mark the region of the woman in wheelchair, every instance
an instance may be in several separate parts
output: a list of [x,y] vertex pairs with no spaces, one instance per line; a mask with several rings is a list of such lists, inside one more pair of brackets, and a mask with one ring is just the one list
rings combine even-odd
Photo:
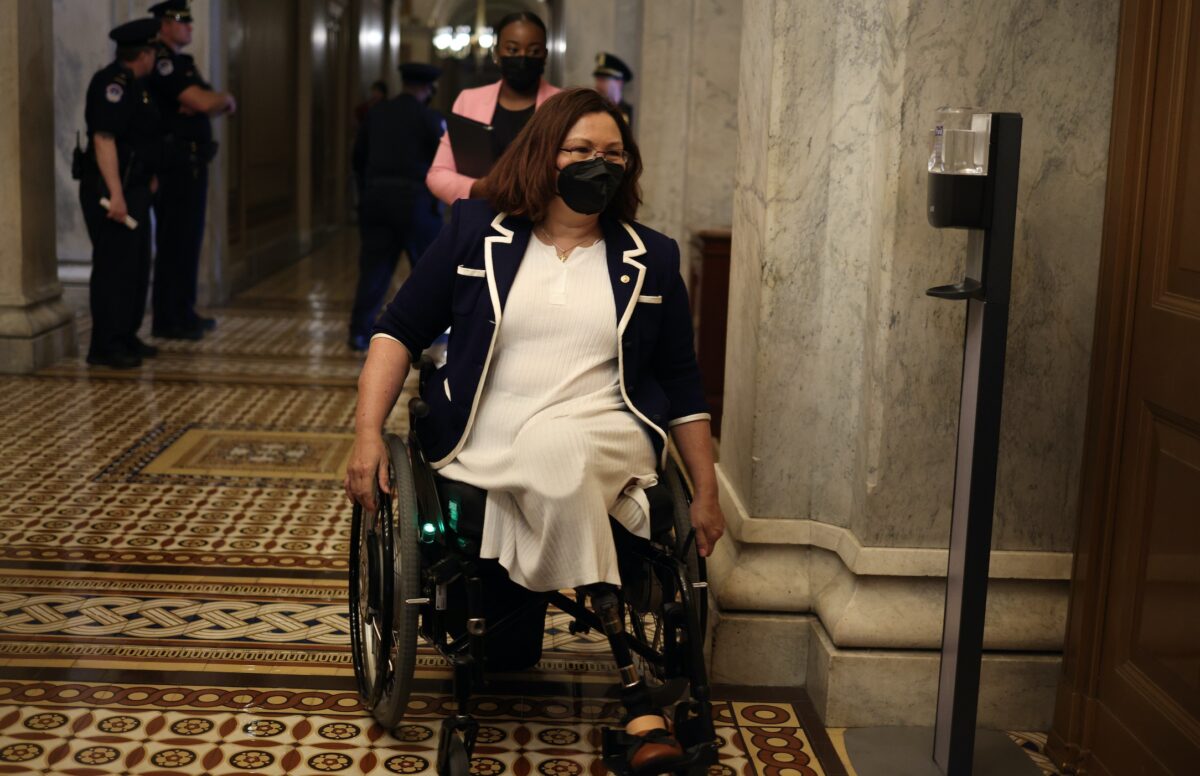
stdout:
[[493,168],[489,199],[456,201],[450,220],[381,316],[360,377],[355,440],[344,486],[350,499],[368,511],[376,510],[377,490],[391,495],[388,449],[381,431],[415,357],[450,327],[446,364],[422,379],[422,411],[414,414],[414,433],[423,457],[440,477],[487,491],[478,557],[498,559],[512,581],[531,591],[582,590],[591,601],[621,670],[628,770],[641,774],[678,770],[685,752],[639,675],[620,629],[626,626],[614,530],[651,539],[649,492],[667,463],[668,431],[694,484],[688,539],[703,558],[724,532],[724,519],[718,504],[709,423],[693,346],[691,319],[676,241],[636,223],[642,160],[627,124],[613,105],[591,89],[573,89],[548,99]]

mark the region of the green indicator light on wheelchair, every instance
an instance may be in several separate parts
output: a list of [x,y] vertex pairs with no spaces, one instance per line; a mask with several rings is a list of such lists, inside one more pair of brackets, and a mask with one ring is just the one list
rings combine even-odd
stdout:
[[457,531],[460,507],[458,501],[451,499],[448,504],[449,510],[449,526],[452,531]]
[[424,542],[432,542],[436,531],[436,526],[431,522],[424,522],[421,527],[421,540]]

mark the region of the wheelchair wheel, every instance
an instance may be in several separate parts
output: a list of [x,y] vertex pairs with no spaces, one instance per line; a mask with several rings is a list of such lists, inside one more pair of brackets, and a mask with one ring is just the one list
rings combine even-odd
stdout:
[[373,707],[381,694],[383,674],[380,668],[386,661],[391,639],[391,605],[393,594],[391,575],[382,573],[385,554],[390,555],[392,540],[390,523],[381,500],[379,510],[371,513],[356,503],[353,510],[349,569],[350,631],[353,662],[359,694],[367,708]]
[[[694,538],[688,541],[692,531],[690,520],[690,506],[692,500],[682,473],[674,459],[670,458],[664,474],[672,499],[676,555],[684,561],[687,569],[687,580],[692,586],[696,583],[706,583],[706,562],[699,552],[698,546]],[[688,596],[696,616],[702,638],[706,638],[708,613],[708,593],[706,585],[699,587],[692,587]]]
[[389,434],[385,440],[388,449],[393,495],[380,497],[379,510],[374,515],[356,506],[352,535],[351,562],[351,636],[355,671],[361,697],[381,726],[391,730],[399,723],[404,713],[413,683],[418,632],[418,608],[404,602],[422,595],[419,548],[417,542],[418,511],[411,465],[407,446],[401,438]]

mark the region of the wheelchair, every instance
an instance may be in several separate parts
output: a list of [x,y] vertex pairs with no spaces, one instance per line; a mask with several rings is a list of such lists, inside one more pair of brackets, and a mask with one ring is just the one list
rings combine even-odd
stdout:
[[[479,558],[486,491],[440,477],[427,462],[415,431],[405,437],[386,435],[393,495],[377,493],[376,512],[354,505],[349,569],[351,643],[357,688],[363,702],[381,726],[391,731],[400,724],[413,686],[418,639],[430,645],[452,666],[455,709],[441,724],[436,762],[438,776],[467,776],[479,725],[470,712],[472,691],[489,687],[487,673],[522,671],[540,662],[547,608],[552,605],[571,617],[570,633],[604,633],[617,661],[623,691],[644,691],[656,710],[666,708],[685,757],[671,766],[674,773],[700,776],[717,760],[718,741],[713,726],[704,651],[708,607],[705,562],[699,553],[689,518],[690,495],[682,473],[672,460],[646,495],[651,505],[651,539],[640,539],[612,521],[622,585],[599,592],[582,587],[572,596],[562,592],[534,593],[512,582],[497,561]],[[629,775],[626,752],[633,739],[621,727],[603,729],[603,761],[612,773]],[[409,401],[410,420],[430,411],[419,397]],[[421,363],[422,383],[433,367]]]

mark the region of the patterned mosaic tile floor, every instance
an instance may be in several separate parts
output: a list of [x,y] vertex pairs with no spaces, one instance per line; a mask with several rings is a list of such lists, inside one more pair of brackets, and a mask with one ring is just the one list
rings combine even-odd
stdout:
[[[353,290],[353,239],[341,235],[323,249],[214,312],[219,328],[199,343],[157,341],[161,356],[128,373],[89,367],[75,356],[30,377],[4,379],[0,400],[0,545],[0,774],[201,774],[432,773],[437,725],[450,707],[447,667],[432,650],[420,650],[415,691],[403,727],[389,734],[374,724],[354,693],[345,593],[349,514],[338,484],[349,449],[359,356],[345,348],[346,316]],[[571,636],[564,614],[547,618],[543,661],[528,673],[498,678],[497,688],[513,694],[480,697],[479,716],[484,726],[471,770],[479,776],[600,774],[600,725],[614,723],[620,707],[612,698],[613,667],[605,644],[595,635]],[[713,712],[723,744],[714,775],[844,774],[825,740],[821,726],[806,721],[804,704],[720,701]],[[80,342],[87,344],[91,321],[79,320]],[[402,432],[405,418],[398,412],[391,429]]]
[[[306,259],[218,309],[219,328],[199,343],[159,341],[161,356],[128,373],[89,367],[77,356],[29,377],[3,378],[0,397],[0,571],[0,774],[204,774],[433,773],[437,724],[450,708],[448,668],[432,650],[419,651],[416,686],[403,726],[390,734],[374,724],[354,693],[345,590],[350,516],[338,484],[349,449],[359,356],[345,348],[346,317],[353,291],[354,235],[342,234]],[[497,678],[497,696],[479,696],[478,715],[484,726],[471,769],[476,776],[600,776],[600,726],[617,720],[613,665],[602,639],[568,634],[566,615],[552,614],[546,621],[543,661],[524,675]],[[783,694],[727,688],[713,710],[722,748],[712,776],[839,776],[851,772],[801,691]],[[1036,751],[1045,738],[1021,733],[1019,742]],[[80,343],[87,343],[90,321],[79,320]],[[403,432],[405,418],[397,412],[388,427]]]

